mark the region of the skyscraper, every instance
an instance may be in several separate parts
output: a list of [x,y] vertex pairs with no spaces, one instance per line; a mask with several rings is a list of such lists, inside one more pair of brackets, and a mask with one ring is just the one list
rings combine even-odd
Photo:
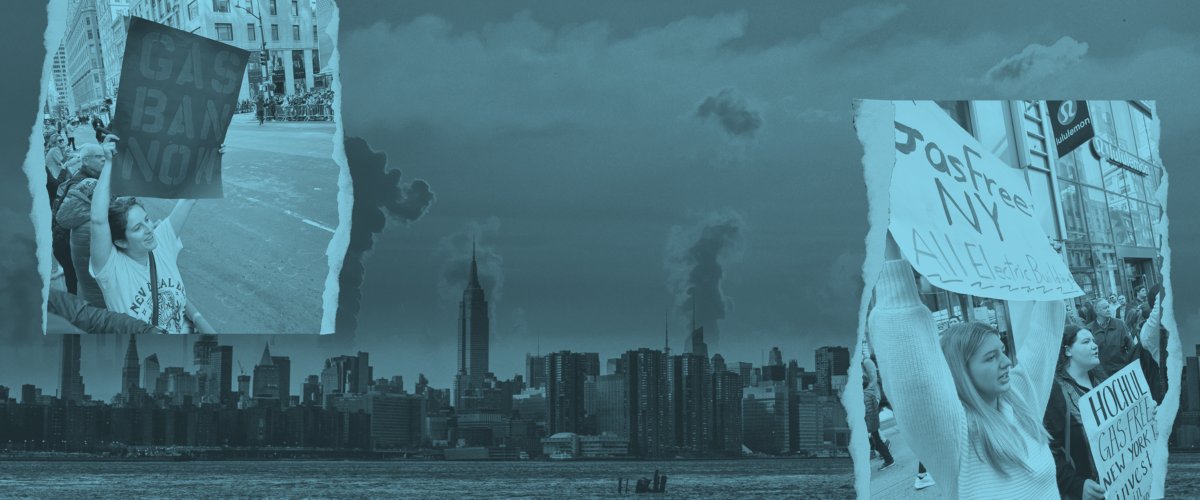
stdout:
[[628,404],[629,454],[639,456],[664,456],[675,446],[673,412],[671,411],[669,369],[668,357],[661,351],[642,348],[635,351],[629,351],[621,357],[626,371],[626,377]]
[[708,349],[707,345],[704,341],[704,331],[702,326],[692,331],[685,340],[685,354],[695,354],[703,357],[708,358]]
[[819,348],[816,352],[817,396],[824,396],[836,395],[838,389],[834,383],[834,377],[847,375],[850,357],[848,348],[842,347],[831,347],[827,346]]
[[290,357],[284,356],[272,356],[272,361],[276,369],[278,376],[278,391],[281,402],[284,407],[290,406],[291,397],[290,386]]
[[77,334],[62,335],[62,353],[60,383],[60,397],[65,401],[73,401],[82,404],[84,395],[84,387],[80,373],[81,345],[81,336]]
[[526,378],[529,388],[539,388],[545,386],[546,378],[546,356],[539,355],[535,356],[527,353],[526,358]]
[[136,335],[130,335],[130,339],[128,345],[124,361],[121,389],[122,401],[126,406],[134,405],[140,402],[139,395],[140,387],[139,385],[140,367],[136,344]]
[[254,367],[253,390],[253,397],[256,399],[279,399],[280,395],[279,388],[279,375],[269,351],[269,346],[264,345],[264,350],[259,364]]
[[570,432],[582,435],[585,412],[585,386],[586,376],[584,372],[583,354],[566,351],[556,353],[552,353],[547,356],[547,369],[548,375],[546,396],[548,405],[547,432],[550,435],[562,432]]
[[769,353],[768,358],[768,364],[771,366],[783,366],[783,361],[782,354],[778,347],[773,347]]
[[157,382],[160,374],[160,366],[156,354],[151,354],[149,357],[145,358],[142,369],[142,386],[148,393],[155,394],[158,386]]
[[457,343],[458,347],[457,364],[458,371],[455,378],[455,407],[460,406],[460,400],[466,390],[481,388],[483,380],[489,370],[489,313],[483,290],[479,282],[477,265],[473,248],[468,287],[464,290],[459,312]]
[[737,373],[723,370],[712,373],[713,437],[713,450],[740,453],[742,445],[742,397],[743,389],[740,377]]
[[706,355],[689,353],[671,357],[671,397],[675,418],[674,426],[677,446],[701,453],[708,451],[711,447],[712,415],[712,373]]
[[232,368],[233,360],[232,346],[220,345],[211,348],[208,367],[207,382],[208,397],[210,402],[230,408],[236,407],[236,400],[233,396],[232,386],[233,382]]

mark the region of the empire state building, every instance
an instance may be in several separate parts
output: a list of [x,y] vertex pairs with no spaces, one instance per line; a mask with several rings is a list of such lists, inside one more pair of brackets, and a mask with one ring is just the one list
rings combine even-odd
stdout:
[[489,328],[488,305],[485,299],[483,290],[479,282],[475,252],[473,247],[469,281],[460,303],[457,336],[457,373],[455,378],[454,405],[456,409],[461,408],[461,398],[470,390],[481,388],[485,377],[489,370]]

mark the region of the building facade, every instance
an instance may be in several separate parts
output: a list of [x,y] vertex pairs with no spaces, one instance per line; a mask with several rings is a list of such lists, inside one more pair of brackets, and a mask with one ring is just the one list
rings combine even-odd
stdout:
[[98,111],[104,106],[104,99],[108,97],[105,88],[106,77],[104,67],[98,12],[96,4],[97,0],[70,0],[68,4],[67,24],[63,42],[67,65],[67,77],[73,105],[71,111],[75,114],[90,114]]
[[460,406],[459,400],[469,390],[481,388],[489,366],[489,335],[490,329],[488,304],[478,277],[478,269],[473,249],[468,286],[463,292],[463,298],[459,305],[459,315],[457,329],[457,370],[454,395],[456,408]]
[[74,94],[71,89],[70,80],[68,72],[68,59],[66,54],[65,43],[65,39],[59,46],[56,52],[53,60],[52,71],[56,96],[56,108],[51,110],[51,113],[56,116],[69,116],[74,108]]

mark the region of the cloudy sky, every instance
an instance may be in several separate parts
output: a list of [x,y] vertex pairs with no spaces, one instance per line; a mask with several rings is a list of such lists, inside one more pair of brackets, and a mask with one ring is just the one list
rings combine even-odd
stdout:
[[[661,348],[668,325],[672,349],[682,350],[695,299],[696,322],[717,335],[716,350],[729,361],[758,361],[772,346],[811,370],[816,347],[854,344],[867,212],[859,145],[850,120],[851,99],[1139,98],[1157,100],[1162,123],[1161,153],[1171,177],[1173,280],[1184,345],[1195,345],[1200,318],[1197,254],[1200,202],[1186,190],[1200,181],[1185,159],[1200,156],[1195,120],[1200,103],[1187,89],[1200,77],[1199,37],[1187,21],[1198,9],[1185,2],[1157,2],[1151,11],[1114,2],[1069,6],[1011,2],[969,11],[956,2],[842,4],[826,7],[789,2],[405,2],[356,2],[342,6],[339,45],[346,135],[361,136],[403,174],[402,181],[425,180],[437,199],[417,222],[387,226],[366,258],[356,349],[370,352],[376,376],[425,374],[435,386],[448,387],[454,374],[455,325],[473,242],[493,315],[491,368],[503,379],[522,371],[525,352],[566,350],[596,352],[604,359],[638,347]],[[5,281],[28,282],[29,194],[22,183],[4,183]],[[272,353],[293,356],[293,381],[318,371],[320,359],[350,352],[324,352],[307,339],[282,339]],[[31,76],[7,97],[14,116],[34,116],[41,54],[14,60]],[[29,124],[8,119],[5,141],[10,177],[17,178]],[[24,22],[2,36],[39,38],[43,26]],[[245,339],[244,365],[257,359],[263,341]],[[23,334],[5,332],[10,343],[36,350]],[[20,297],[10,293],[3,307],[22,311]],[[23,384],[0,367],[0,385]],[[50,374],[34,382],[53,387],[58,378]]]

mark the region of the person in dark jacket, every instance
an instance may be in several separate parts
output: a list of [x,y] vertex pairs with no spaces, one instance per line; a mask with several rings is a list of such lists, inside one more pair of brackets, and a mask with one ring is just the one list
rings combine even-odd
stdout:
[[51,288],[47,308],[48,314],[59,318],[80,331],[72,331],[57,320],[48,321],[47,333],[127,334],[164,334],[167,333],[144,322],[127,315],[93,307],[81,298],[66,292]]
[[[1076,325],[1066,325],[1061,343],[1054,387],[1051,392],[1043,423],[1051,437],[1050,448],[1055,460],[1058,487],[1063,498],[1103,500],[1105,490],[1100,484],[1100,476],[1094,465],[1087,436],[1080,415],[1080,399],[1088,392],[1104,381],[1111,374],[1105,371],[1101,362],[1101,350],[1089,330]],[[1151,364],[1158,349],[1157,333],[1161,319],[1161,307],[1154,309],[1151,318],[1147,320],[1134,351],[1136,356],[1143,360],[1142,365]],[[1151,392],[1156,404],[1151,406],[1151,420],[1162,398]]]
[[1099,299],[1094,306],[1096,319],[1085,326],[1091,332],[1098,346],[1101,365],[1106,373],[1115,373],[1124,367],[1135,359],[1132,350],[1135,343],[1124,323],[1112,317],[1112,307],[1110,302],[1105,299]]
[[99,145],[89,144],[80,149],[84,154],[83,164],[73,177],[61,186],[58,195],[61,201],[54,216],[58,231],[66,232],[64,239],[68,244],[67,262],[63,262],[63,266],[72,266],[76,283],[68,291],[78,294],[92,306],[102,308],[106,307],[99,285],[89,272],[88,267],[90,255],[90,210],[91,196],[96,184],[96,179],[104,164],[103,150]]

